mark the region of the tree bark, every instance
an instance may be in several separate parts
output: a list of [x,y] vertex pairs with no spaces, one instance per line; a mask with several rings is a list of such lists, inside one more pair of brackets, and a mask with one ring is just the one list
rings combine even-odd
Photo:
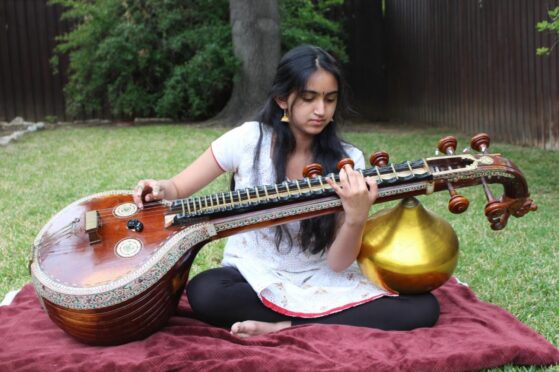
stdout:
[[234,54],[241,62],[240,70],[235,78],[231,97],[225,107],[215,118],[226,125],[234,126],[243,121],[252,119],[263,103],[270,88],[280,56],[280,43],[279,12],[277,0],[229,0]]

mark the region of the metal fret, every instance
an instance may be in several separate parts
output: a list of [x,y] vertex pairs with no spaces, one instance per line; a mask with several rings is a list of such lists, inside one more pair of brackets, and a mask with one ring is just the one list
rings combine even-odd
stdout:
[[291,194],[288,183],[289,182],[285,181],[283,183],[285,186],[287,191],[288,197],[291,197]]
[[256,197],[258,202],[261,202],[261,200],[258,189],[258,185],[256,188],[255,186]]
[[409,160],[405,163],[407,163],[409,169],[412,173],[413,175],[413,169],[411,165]]

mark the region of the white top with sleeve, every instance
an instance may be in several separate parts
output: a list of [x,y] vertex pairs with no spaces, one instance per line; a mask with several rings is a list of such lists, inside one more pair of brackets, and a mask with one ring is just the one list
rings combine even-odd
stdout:
[[[345,271],[337,273],[331,270],[326,261],[326,254],[313,254],[302,251],[296,239],[300,221],[285,224],[293,239],[293,246],[290,248],[286,240],[282,241],[278,250],[275,244],[275,227],[265,228],[242,233],[229,237],[224,250],[222,265],[236,267],[256,292],[265,306],[285,315],[309,318],[327,315],[373,300],[384,295],[396,295],[376,286],[362,275],[356,261]],[[276,183],[275,172],[272,164],[271,153],[272,130],[262,124],[263,133],[257,175],[253,168],[255,149],[260,135],[259,122],[248,122],[231,130],[214,141],[211,146],[214,157],[222,169],[234,173],[235,188],[240,189]],[[347,143],[343,148],[353,160],[357,170],[365,167],[363,153]]]

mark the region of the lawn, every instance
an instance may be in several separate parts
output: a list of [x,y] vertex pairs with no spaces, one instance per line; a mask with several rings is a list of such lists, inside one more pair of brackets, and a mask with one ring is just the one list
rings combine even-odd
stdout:
[[[109,126],[67,126],[31,134],[8,146],[0,148],[0,251],[0,299],[9,291],[20,287],[30,280],[27,263],[31,245],[36,234],[52,215],[71,202],[89,194],[110,190],[131,189],[140,178],[167,178],[178,172],[207,148],[212,139],[223,133],[225,129],[192,125],[146,125],[129,127]],[[559,184],[553,176],[555,167],[559,162],[559,153],[499,143],[495,137],[491,149],[514,161],[525,174],[533,198],[540,208],[520,219],[511,218],[504,231],[492,231],[482,212],[486,201],[481,187],[461,189],[461,193],[470,199],[470,209],[461,215],[453,215],[447,211],[448,193],[443,192],[418,198],[426,207],[449,221],[457,232],[460,242],[460,258],[455,275],[468,284],[482,300],[499,305],[539,332],[555,345],[559,347],[559,229],[556,222],[559,206]],[[442,135],[454,134],[433,128],[425,129],[373,125],[357,127],[343,135],[367,154],[382,149],[390,153],[394,162],[433,156],[437,142]],[[214,242],[202,249],[194,264],[192,274],[219,264],[224,242]],[[228,177],[222,176],[201,192],[206,193],[228,190]],[[464,148],[470,139],[459,135],[459,147]],[[374,205],[372,213],[393,204]],[[499,186],[493,191],[500,196]]]

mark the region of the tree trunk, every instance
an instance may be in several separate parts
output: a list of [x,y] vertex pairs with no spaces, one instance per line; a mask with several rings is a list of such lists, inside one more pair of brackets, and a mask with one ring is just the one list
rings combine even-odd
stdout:
[[279,12],[277,0],[229,0],[232,31],[232,38],[235,56],[241,61],[241,67],[235,79],[231,97],[225,107],[215,118],[226,125],[234,126],[243,121],[252,119],[263,103],[270,88],[280,56],[280,43]]

